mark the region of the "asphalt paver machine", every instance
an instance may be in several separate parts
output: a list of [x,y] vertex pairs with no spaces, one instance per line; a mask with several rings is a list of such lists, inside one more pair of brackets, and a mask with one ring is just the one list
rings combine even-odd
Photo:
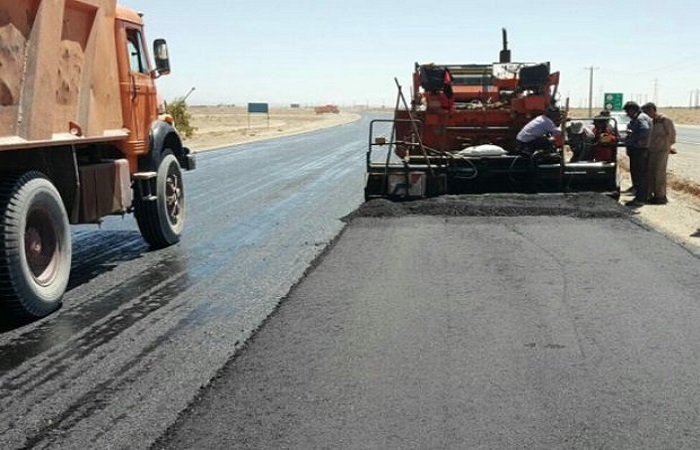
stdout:
[[410,103],[406,100],[399,82],[395,79],[398,92],[393,118],[373,120],[370,125],[367,159],[365,198],[411,199],[441,195],[495,192],[554,192],[597,191],[619,194],[619,179],[617,157],[617,144],[613,144],[604,159],[571,162],[568,153],[568,142],[564,121],[562,133],[547,147],[528,155],[518,152],[515,135],[532,119],[557,105],[559,72],[551,72],[549,62],[540,63],[512,62],[504,28],[503,45],[498,62],[489,64],[414,64]]

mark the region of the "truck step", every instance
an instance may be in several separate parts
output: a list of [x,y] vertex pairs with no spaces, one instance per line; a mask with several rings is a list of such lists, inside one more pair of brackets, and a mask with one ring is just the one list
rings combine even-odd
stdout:
[[150,172],[137,172],[133,174],[132,173],[132,178],[138,180],[147,180],[155,178],[157,176],[157,172],[153,171],[148,171]]

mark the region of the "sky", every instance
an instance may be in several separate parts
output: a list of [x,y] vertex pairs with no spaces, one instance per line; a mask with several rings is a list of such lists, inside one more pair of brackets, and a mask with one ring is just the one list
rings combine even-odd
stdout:
[[466,0],[247,0],[120,0],[120,4],[144,13],[147,39],[165,38],[168,43],[172,73],[157,80],[159,91],[166,100],[182,97],[194,88],[186,102],[191,105],[242,104],[259,101],[276,105],[298,103],[302,105],[337,104],[343,106],[394,106],[397,98],[396,77],[407,95],[410,91],[414,62],[444,64],[487,64],[497,61],[502,44],[501,29],[506,28],[513,62],[550,62],[552,71],[560,71],[560,105],[567,97],[571,107],[589,107],[589,88],[594,109],[602,107],[604,93],[623,93],[623,100],[654,101],[659,107],[700,105],[700,3],[696,0],[620,0],[614,1]]

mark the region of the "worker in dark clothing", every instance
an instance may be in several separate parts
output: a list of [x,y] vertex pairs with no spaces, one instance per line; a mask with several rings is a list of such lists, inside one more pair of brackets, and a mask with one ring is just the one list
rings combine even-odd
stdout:
[[626,102],[623,108],[627,115],[631,120],[628,126],[628,131],[625,139],[626,151],[629,159],[632,184],[632,189],[635,195],[634,199],[625,204],[629,206],[640,206],[646,203],[648,198],[647,185],[647,171],[650,133],[652,126],[652,120],[648,115],[641,111],[640,105],[632,101]]
[[592,130],[581,121],[575,121],[566,127],[567,135],[567,141],[572,154],[571,158],[569,162],[589,161],[591,157],[591,153],[590,150],[594,141],[595,137]]

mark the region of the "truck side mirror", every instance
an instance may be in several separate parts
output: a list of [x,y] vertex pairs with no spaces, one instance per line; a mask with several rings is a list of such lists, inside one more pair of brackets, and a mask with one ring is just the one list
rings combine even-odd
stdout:
[[170,68],[167,45],[165,39],[156,39],[153,45],[156,70],[158,76],[162,75],[166,75],[170,73]]

